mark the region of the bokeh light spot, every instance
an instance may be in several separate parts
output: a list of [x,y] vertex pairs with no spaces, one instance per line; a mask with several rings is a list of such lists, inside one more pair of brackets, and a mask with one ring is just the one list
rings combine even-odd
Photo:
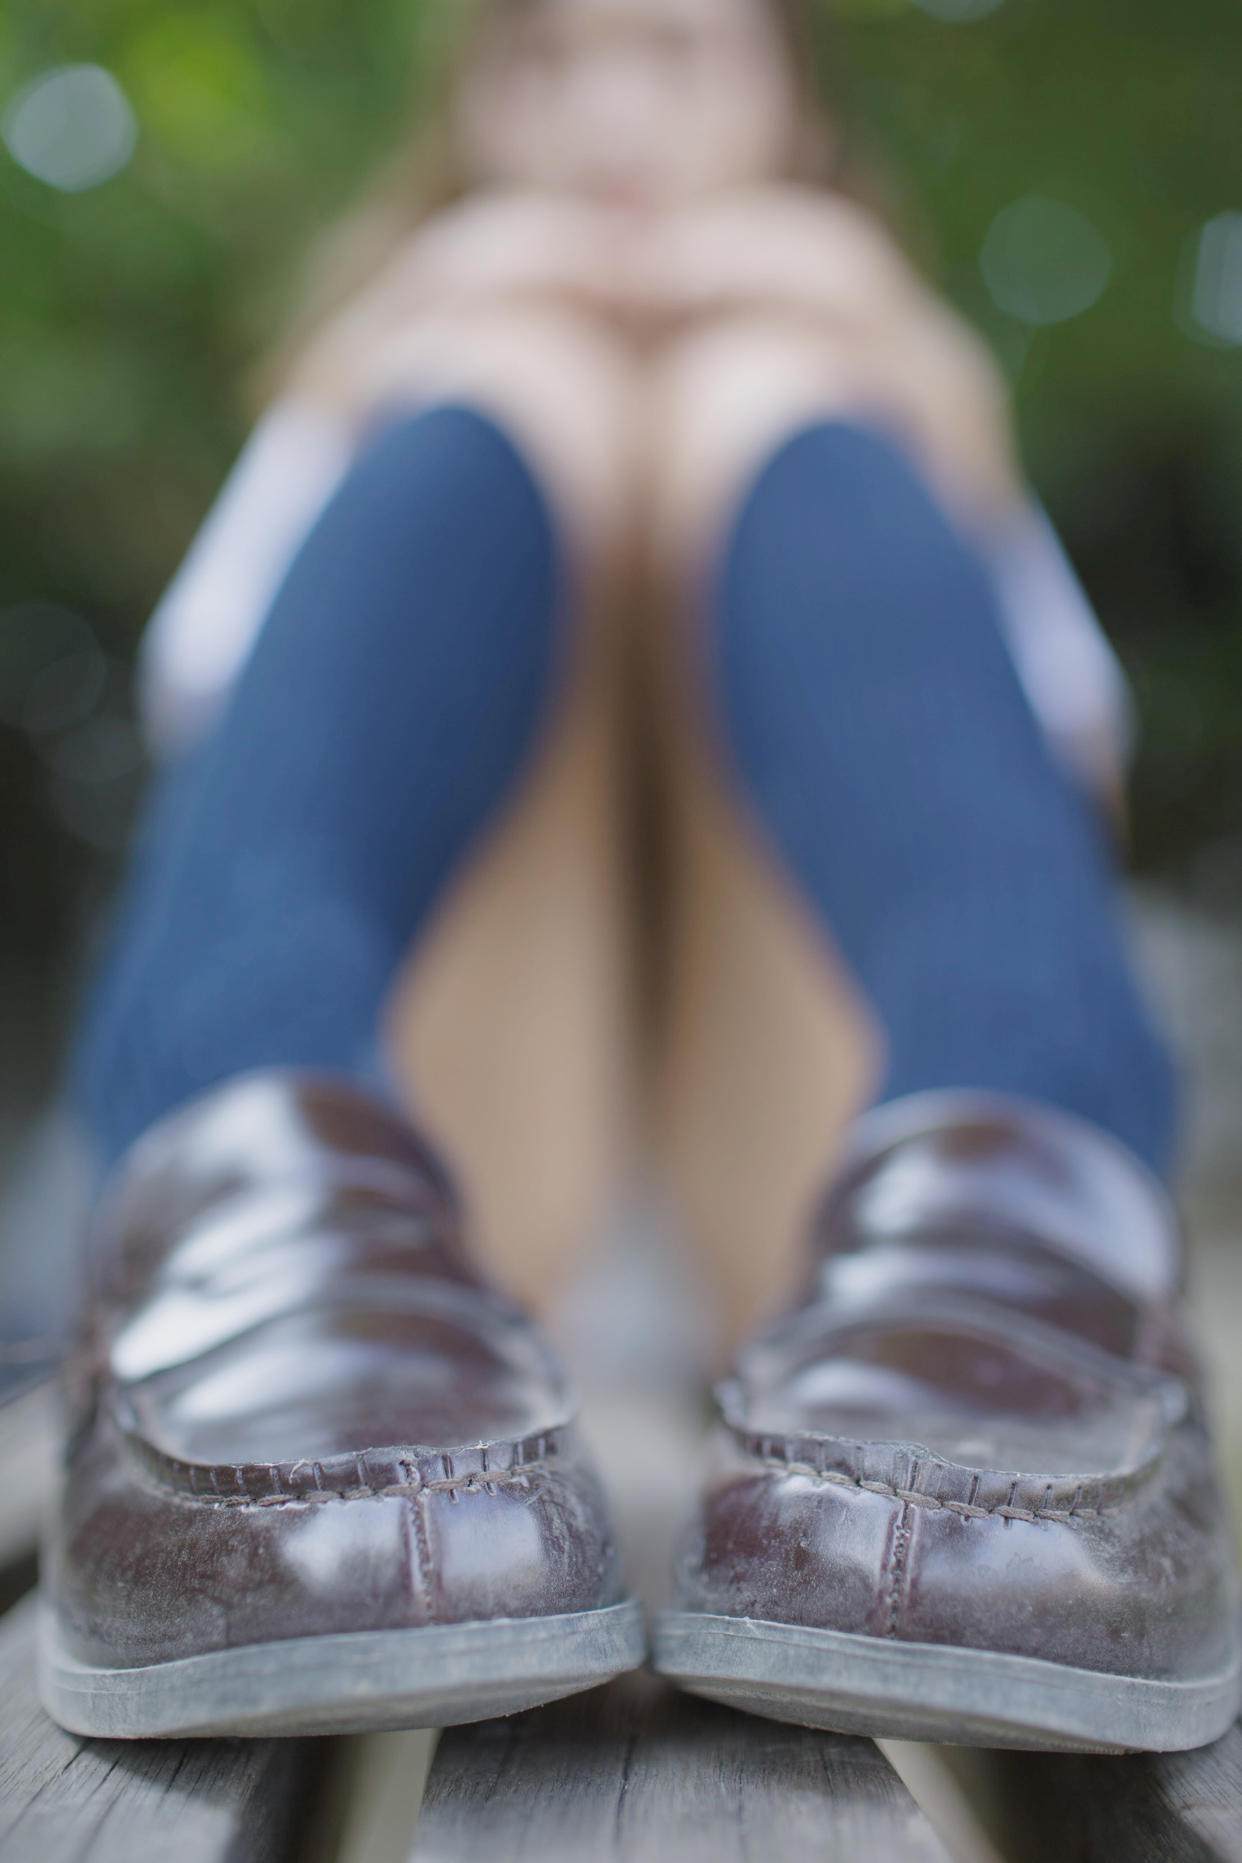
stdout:
[[18,604],[0,613],[0,722],[29,731],[55,730],[86,715],[100,693],[105,671],[104,656],[88,623],[78,614],[50,602],[34,601]]
[[114,783],[144,769],[144,755],[140,738],[131,721],[115,715],[106,715],[93,719],[61,738],[50,752],[48,761],[59,777],[78,784],[93,785]]
[[37,736],[59,732],[75,725],[90,714],[102,693],[106,677],[106,661],[101,652],[94,647],[57,660],[41,669],[33,676],[27,689],[22,710],[22,725],[27,732]]
[[46,70],[24,86],[13,99],[3,118],[2,137],[14,161],[39,181],[65,192],[81,192],[106,182],[127,165],[137,144],[137,120],[123,89],[111,73],[97,65],[75,64]]
[[1188,325],[1190,334],[1226,345],[1242,345],[1242,212],[1230,211],[1216,215],[1203,225],[1193,242]]
[[1031,325],[1054,325],[1081,314],[1095,304],[1107,285],[1112,266],[1110,251],[1102,235],[1087,216],[1071,206],[1043,196],[1029,195],[1010,204],[996,216],[986,234],[979,261],[985,285],[998,308]]

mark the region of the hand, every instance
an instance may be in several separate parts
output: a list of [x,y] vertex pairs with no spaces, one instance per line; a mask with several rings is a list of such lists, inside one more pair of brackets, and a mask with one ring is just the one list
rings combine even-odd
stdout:
[[634,228],[630,217],[600,210],[568,197],[520,193],[478,194],[427,219],[385,264],[377,276],[318,331],[293,371],[290,392],[350,422],[366,414],[372,402],[374,383],[387,375],[386,358],[418,341],[419,331],[473,311],[538,305],[608,316],[616,298],[623,257]]
[[389,273],[391,289],[407,310],[462,308],[534,300],[605,313],[617,295],[625,256],[635,236],[634,215],[598,207],[570,196],[515,192],[474,195],[427,220],[397,256]]
[[739,313],[774,312],[869,332],[909,313],[920,292],[918,280],[893,241],[875,220],[853,202],[789,184],[756,189],[660,217],[625,250],[621,284],[634,312],[667,322],[685,323]]
[[783,339],[808,360],[806,376],[836,409],[877,415],[905,436],[955,503],[988,520],[1020,497],[1020,471],[1013,449],[1007,387],[987,348],[970,326],[919,277],[886,231],[858,205],[838,197],[789,185],[756,190],[668,216],[650,231],[627,278],[652,319],[662,316],[672,350],[705,341],[704,354],[730,354],[712,344],[712,332],[767,327],[763,353]]

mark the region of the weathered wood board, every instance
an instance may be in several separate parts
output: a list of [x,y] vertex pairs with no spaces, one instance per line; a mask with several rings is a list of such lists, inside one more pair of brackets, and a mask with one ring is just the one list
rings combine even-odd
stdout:
[[0,1572],[29,1558],[35,1550],[43,1517],[53,1497],[58,1427],[57,1404],[54,1383],[49,1377],[5,1401],[0,1401],[0,1467],[4,1483],[4,1500],[0,1508]]
[[1187,1753],[1096,1758],[1082,1756],[994,1753],[973,1755],[972,1766],[985,1789],[990,1824],[1011,1863],[1179,1863],[1242,1863],[1242,1725],[1236,1724],[1218,1743]]
[[95,1742],[72,1737],[51,1723],[37,1703],[34,1686],[34,1599],[29,1599],[0,1620],[0,1856],[4,1863],[274,1863],[289,1856],[319,1750],[317,1743],[298,1741]]
[[545,1863],[780,1863],[946,1863],[947,1853],[883,1754],[870,1742],[769,1722],[680,1695],[651,1678],[638,1675],[568,1701],[503,1720],[444,1732],[433,1762],[409,1863],[472,1863],[483,1856]]

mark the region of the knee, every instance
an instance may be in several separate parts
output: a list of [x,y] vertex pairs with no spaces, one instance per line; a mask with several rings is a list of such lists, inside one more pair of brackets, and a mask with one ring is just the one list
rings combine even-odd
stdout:
[[367,400],[379,415],[390,415],[405,406],[465,405],[497,423],[514,443],[542,487],[575,564],[593,569],[615,554],[628,530],[633,487],[633,396],[630,365],[621,347],[602,327],[571,311],[529,307],[504,307],[420,322],[378,359]]
[[794,433],[816,421],[837,420],[876,425],[867,412],[867,394],[856,368],[816,334],[769,318],[717,325],[695,333],[669,349],[656,370],[651,401],[653,435],[649,451],[654,478],[653,525],[662,555],[678,570],[694,569],[720,545],[729,521],[759,470]]

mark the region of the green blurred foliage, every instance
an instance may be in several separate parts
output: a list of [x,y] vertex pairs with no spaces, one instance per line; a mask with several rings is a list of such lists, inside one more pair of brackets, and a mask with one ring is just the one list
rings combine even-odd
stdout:
[[[912,211],[929,232],[942,285],[991,340],[1013,378],[1025,458],[1135,683],[1144,729],[1132,797],[1135,858],[1237,903],[1242,876],[1242,351],[1195,338],[1187,329],[1188,274],[1202,223],[1242,204],[1242,152],[1237,134],[1237,73],[1242,67],[1242,10],[1228,0],[1009,0],[981,21],[954,26],[917,13],[901,0],[839,0],[865,123],[892,157]],[[1029,193],[1048,196],[1081,210],[1101,232],[1114,260],[1107,288],[1087,313],[1030,334],[991,305],[977,262],[988,225],[1005,204]]]
[[[1236,517],[1242,485],[1242,351],[1194,339],[1184,327],[1187,255],[1205,219],[1242,204],[1236,116],[1242,13],[1235,0],[1008,0],[972,23],[948,24],[904,0],[826,0],[849,71],[848,113],[888,156],[901,208],[926,246],[934,275],[991,339],[1013,378],[1028,465],[1135,677],[1147,729],[1134,800],[1137,858],[1184,875],[1222,872],[1242,844],[1242,735],[1234,725],[1242,683],[1242,549]],[[0,111],[29,78],[59,63],[98,62],[116,75],[138,114],[135,158],[116,178],[80,194],[56,193],[0,152],[0,486],[3,496],[0,609],[37,597],[86,615],[109,651],[124,657],[245,433],[245,378],[292,303],[298,257],[382,161],[407,121],[429,38],[454,0],[21,0],[0,22]],[[1080,209],[1102,234],[1113,260],[1106,290],[1082,316],[1032,332],[994,307],[979,272],[979,251],[998,211],[1031,193]],[[72,852],[49,812],[41,867],[18,862],[20,900],[41,949],[73,889]],[[34,849],[30,811],[39,786],[17,734],[0,726],[3,820]]]

